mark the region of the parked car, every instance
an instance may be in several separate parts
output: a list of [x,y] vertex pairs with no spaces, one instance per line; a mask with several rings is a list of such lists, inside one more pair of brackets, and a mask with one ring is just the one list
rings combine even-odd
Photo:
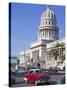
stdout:
[[65,84],[65,76],[64,76],[60,79],[61,80],[56,83],[60,84]]
[[27,71],[23,69],[19,69],[18,72],[18,73],[22,73],[27,72]]
[[40,69],[39,69],[34,69],[30,70],[26,75],[25,73],[24,79],[26,83],[32,83],[36,85],[38,85],[40,83],[44,84],[49,82],[50,78],[51,77],[47,74],[43,73],[42,74]]
[[61,80],[61,84],[65,84],[65,75]]
[[14,85],[16,82],[16,77],[14,72],[11,72],[11,77],[10,75],[11,80],[10,78],[11,82],[11,85]]
[[16,81],[15,77],[12,75],[11,78],[11,85],[14,85]]

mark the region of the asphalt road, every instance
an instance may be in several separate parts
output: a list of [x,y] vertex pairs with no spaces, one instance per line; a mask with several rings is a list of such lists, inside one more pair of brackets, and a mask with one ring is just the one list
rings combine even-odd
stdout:
[[[55,83],[60,81],[62,77],[64,77],[65,74],[63,73],[52,73],[51,75],[50,73],[51,80],[51,84],[49,85],[53,85],[56,84],[58,83]],[[33,84],[27,84],[23,81],[23,77],[16,77],[16,82],[13,86],[12,84],[12,87],[19,87],[32,86],[36,86]]]

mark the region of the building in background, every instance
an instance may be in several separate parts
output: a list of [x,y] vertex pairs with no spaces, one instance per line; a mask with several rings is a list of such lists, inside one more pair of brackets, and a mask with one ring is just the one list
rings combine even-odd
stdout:
[[15,56],[11,57],[9,57],[9,61],[11,68],[12,71],[17,70],[19,65],[19,59]]
[[[48,68],[46,69],[51,68],[53,68],[58,67],[62,69],[63,68],[63,64],[59,63],[60,62],[60,58],[56,58],[58,59],[56,61],[55,59],[52,55],[52,57],[49,57],[49,52],[52,48],[53,45],[59,43],[65,43],[65,41],[63,40],[59,40],[59,27],[57,25],[57,20],[54,12],[55,11],[51,10],[48,6],[47,9],[42,13],[39,27],[37,28],[39,28],[38,33],[38,40],[35,41],[31,43],[30,48],[29,50],[25,51],[21,51],[20,56],[20,65],[25,65],[29,64],[35,66],[39,65],[40,63],[40,67],[43,68]],[[62,47],[60,47],[59,52],[59,53],[62,51],[60,51]]]

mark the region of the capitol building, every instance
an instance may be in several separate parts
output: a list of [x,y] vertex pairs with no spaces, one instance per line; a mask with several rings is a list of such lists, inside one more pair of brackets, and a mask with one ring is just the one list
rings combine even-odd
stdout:
[[[63,39],[60,40],[59,37],[59,26],[57,25],[57,21],[56,16],[53,10],[51,10],[48,6],[45,11],[42,13],[40,21],[40,25],[38,27],[39,31],[38,29],[38,35],[37,33],[38,37],[38,38],[37,40],[32,42],[29,49],[25,51],[21,51],[20,54],[20,64],[21,66],[29,64],[35,66],[37,66],[37,64],[40,64],[40,67],[48,69],[49,68],[53,68],[57,67],[62,68],[64,66],[65,62],[65,59],[62,64],[61,62],[61,59],[59,57],[59,53],[58,55],[56,59],[57,59],[56,61],[53,55],[51,58],[49,54],[51,49],[52,49],[53,45],[56,45],[58,43],[65,43],[65,40]],[[60,54],[65,53],[65,52],[64,50],[63,52],[61,47],[58,48]]]

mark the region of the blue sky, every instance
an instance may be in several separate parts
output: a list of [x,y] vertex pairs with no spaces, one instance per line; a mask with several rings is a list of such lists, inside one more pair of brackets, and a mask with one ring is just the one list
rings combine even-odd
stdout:
[[[19,53],[24,50],[29,49],[30,47],[31,42],[35,41],[36,39],[37,41],[37,37],[38,27],[40,23],[40,19],[41,15],[43,12],[44,11],[46,10],[47,6],[47,5],[34,4],[30,4],[16,3],[12,3],[11,6],[11,55],[14,56],[19,56]],[[65,7],[63,6],[54,6],[56,5],[50,7],[55,13],[57,20],[57,24],[60,30],[59,36],[60,38],[64,38],[65,36]]]

